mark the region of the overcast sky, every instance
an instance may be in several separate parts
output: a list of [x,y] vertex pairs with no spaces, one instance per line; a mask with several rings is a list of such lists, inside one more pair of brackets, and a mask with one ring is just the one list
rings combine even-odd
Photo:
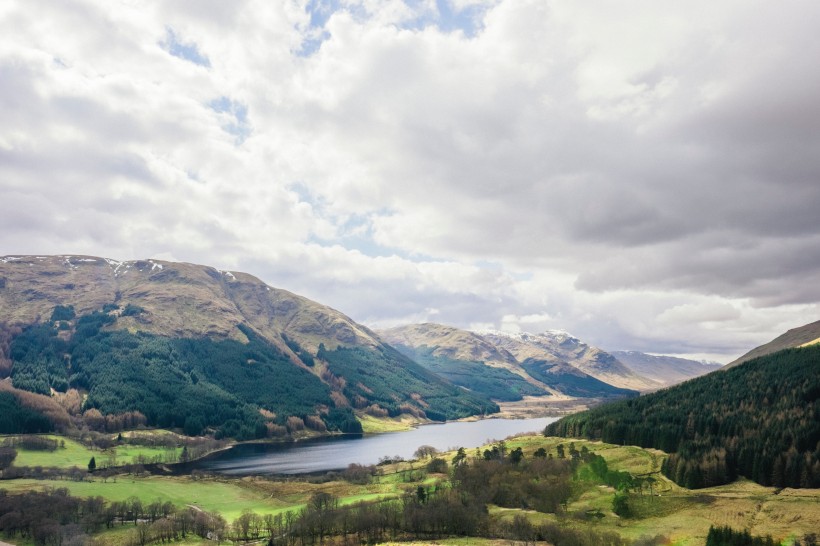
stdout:
[[791,328],[820,319],[820,4],[817,0],[729,1],[331,0],[164,0],[4,0],[0,13],[0,254],[89,254],[121,259],[156,258],[199,263],[251,273],[270,283],[329,305],[374,328],[427,320],[461,327],[532,331],[563,329],[606,350],[628,349],[729,360]]

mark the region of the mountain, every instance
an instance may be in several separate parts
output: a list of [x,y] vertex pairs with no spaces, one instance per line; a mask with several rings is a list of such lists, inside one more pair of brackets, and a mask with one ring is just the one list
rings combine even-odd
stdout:
[[820,320],[788,331],[770,342],[755,348],[727,365],[727,368],[736,366],[751,359],[769,354],[788,348],[805,346],[813,344],[820,343]]
[[784,487],[820,487],[820,345],[815,344],[801,348],[791,348],[759,357],[717,373],[712,373],[660,391],[622,402],[615,402],[563,418],[545,428],[546,435],[599,439],[610,443],[655,448],[671,453],[661,468],[667,476],[685,487],[698,488],[729,483],[741,475],[767,486]]
[[520,362],[543,362],[553,364],[566,364],[598,380],[618,388],[636,390],[653,390],[659,387],[658,383],[642,377],[625,366],[610,354],[584,343],[578,339],[563,331],[550,331],[538,334],[524,333],[513,334],[504,332],[488,331],[479,333],[484,339],[509,352]]
[[[567,356],[568,352],[559,354],[531,342],[542,337],[530,335],[510,335],[497,332],[472,332],[448,326],[428,323],[397,327],[379,332],[380,336],[392,345],[430,370],[458,385],[502,401],[520,400],[523,396],[548,394],[590,398],[635,395],[636,391],[613,386],[579,369],[578,364],[587,365],[594,357],[585,360]],[[603,352],[590,350],[581,352],[585,358],[592,353],[603,361]],[[624,375],[632,379],[636,375],[626,369]]]
[[722,364],[702,362],[676,357],[651,355],[635,351],[611,351],[610,354],[633,371],[638,374],[665,386],[670,386],[720,369]]
[[8,256],[0,258],[0,373],[9,372],[14,388],[58,396],[75,388],[86,396],[84,410],[95,409],[106,415],[140,411],[151,425],[182,426],[193,434],[209,428],[233,437],[257,437],[307,426],[320,430],[360,430],[353,410],[381,416],[409,414],[421,419],[444,420],[497,411],[497,406],[484,397],[462,390],[444,381],[384,343],[373,332],[338,311],[289,292],[269,286],[251,275],[198,265],[151,260],[119,261],[89,256]]
[[434,373],[457,385],[500,401],[515,401],[529,395],[560,394],[556,390],[527,374],[511,354],[494,346],[475,333],[443,325],[427,323],[398,327],[378,332],[380,336],[398,350]]

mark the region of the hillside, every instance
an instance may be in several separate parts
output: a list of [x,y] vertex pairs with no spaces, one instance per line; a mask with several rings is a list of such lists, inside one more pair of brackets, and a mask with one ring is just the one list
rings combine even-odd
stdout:
[[559,331],[550,331],[537,334],[525,333],[512,334],[504,332],[489,331],[480,333],[482,337],[495,345],[508,351],[521,362],[530,361],[558,364],[565,363],[598,380],[618,388],[644,391],[657,389],[659,385],[655,382],[640,376],[625,366],[610,354],[587,344],[565,332]]
[[[456,384],[502,401],[514,401],[528,395],[560,395],[589,398],[635,395],[635,391],[614,386],[579,369],[579,365],[586,365],[597,358],[603,361],[605,353],[584,345],[589,350],[582,350],[580,359],[566,351],[561,354],[530,342],[542,337],[529,335],[512,336],[496,332],[472,332],[448,326],[428,323],[398,327],[378,332],[380,336],[405,354],[430,370]],[[634,373],[627,370],[618,362],[611,366],[617,372],[623,371],[623,376],[645,385]]]
[[88,396],[82,410],[95,408],[107,415],[135,411],[143,413],[149,424],[185,427],[190,434],[213,428],[225,436],[252,437],[290,432],[306,426],[319,430],[361,430],[353,417],[353,410],[382,416],[408,414],[420,419],[444,420],[497,411],[497,406],[482,396],[471,394],[444,381],[383,343],[374,333],[339,312],[286,291],[270,287],[251,275],[196,265],[148,260],[121,262],[103,258],[58,256],[44,257],[13,256],[0,259],[0,373],[9,374],[16,388],[46,394],[77,389]]
[[664,386],[670,386],[720,369],[722,365],[715,363],[707,363],[676,357],[651,355],[635,351],[613,351],[609,353],[637,374],[652,380]]
[[819,321],[792,329],[774,339],[770,342],[755,348],[727,365],[727,367],[733,367],[752,359],[779,351],[788,348],[799,347],[816,343],[820,343],[820,321]]
[[757,358],[719,373],[713,373],[658,392],[627,401],[611,403],[582,413],[566,417],[546,428],[547,435],[601,439],[606,442],[662,449],[671,454],[664,465],[663,472],[679,484],[692,488],[706,487],[728,483],[742,475],[762,485],[781,487],[820,487],[820,344],[802,348],[788,349]]

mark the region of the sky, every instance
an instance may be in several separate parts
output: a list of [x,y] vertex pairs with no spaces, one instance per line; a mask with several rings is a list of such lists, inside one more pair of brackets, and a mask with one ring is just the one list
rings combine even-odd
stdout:
[[5,0],[0,12],[0,254],[86,254],[123,260],[152,258],[190,262],[250,273],[270,284],[327,304],[374,328],[429,321],[465,328],[536,332],[561,328],[600,348],[689,356],[726,362],[794,327],[820,319],[820,5],[816,0],[743,1],[572,0],[155,0]]

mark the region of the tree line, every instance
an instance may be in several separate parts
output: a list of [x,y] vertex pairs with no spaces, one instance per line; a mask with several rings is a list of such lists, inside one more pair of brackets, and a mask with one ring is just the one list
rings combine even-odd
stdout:
[[228,538],[227,530],[232,529],[220,515],[188,507],[180,508],[167,501],[157,500],[145,503],[135,496],[123,501],[109,502],[99,496],[84,498],[74,497],[64,488],[50,488],[43,492],[33,491],[20,494],[9,494],[0,488],[0,530],[8,539],[19,539],[40,546],[82,546],[91,542],[91,536],[103,529],[132,524],[134,529],[127,541],[134,546],[180,539],[192,534],[205,538]]
[[663,464],[662,472],[677,483],[690,488],[708,487],[728,483],[742,475],[768,487],[820,488],[820,346],[786,350],[752,360],[736,367],[718,371],[671,388],[634,399],[606,404],[585,412],[566,417],[545,427],[545,435],[599,439],[609,443],[635,445],[663,450],[671,454]]

